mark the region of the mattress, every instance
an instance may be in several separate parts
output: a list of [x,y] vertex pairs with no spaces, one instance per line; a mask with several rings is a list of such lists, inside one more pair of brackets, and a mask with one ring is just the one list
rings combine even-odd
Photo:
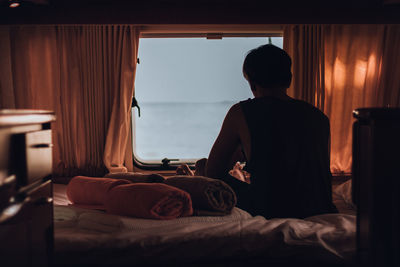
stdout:
[[343,199],[343,194],[348,191],[341,188],[334,192],[335,205],[340,202],[348,209],[338,214],[326,214],[310,217],[302,220],[290,218],[268,220],[261,216],[252,216],[245,211],[235,207],[231,215],[223,216],[194,216],[162,221],[127,217],[108,214],[100,211],[78,208],[71,205],[65,195],[66,185],[54,184],[53,191],[54,198],[55,260],[56,265],[82,264],[128,265],[157,264],[179,264],[245,261],[257,259],[271,261],[290,260],[291,262],[340,263],[352,262],[355,254],[355,240],[356,218],[351,208]]

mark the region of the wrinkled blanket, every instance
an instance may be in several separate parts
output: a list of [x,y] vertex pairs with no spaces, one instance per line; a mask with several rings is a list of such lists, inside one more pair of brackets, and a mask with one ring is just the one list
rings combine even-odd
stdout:
[[[196,266],[205,266],[210,263],[217,267],[219,262],[226,267],[230,261],[235,266],[245,265],[250,261],[255,260],[255,265],[272,266],[264,263],[290,262],[288,266],[326,266],[330,264],[353,263],[356,247],[355,241],[356,225],[356,216],[349,214],[323,214],[303,219],[266,219],[260,216],[252,217],[249,213],[235,207],[228,216],[198,216],[182,217],[172,220],[158,220],[134,218],[109,214],[102,212],[69,206],[65,193],[66,185],[54,184],[54,241],[55,245],[54,264],[74,266],[78,263],[82,266],[97,264],[110,266],[125,265],[157,264],[162,267],[167,262],[171,266],[175,265],[184,266],[192,264]],[[338,197],[337,202],[346,203]]]
[[243,210],[234,208],[231,214],[226,216],[200,217],[183,217],[173,220],[155,220],[134,218],[114,215],[98,211],[79,209],[72,206],[55,206],[54,210],[55,228],[55,263],[70,264],[108,264],[112,266],[119,264],[162,264],[166,262],[180,264],[201,262],[206,260],[211,262],[218,261],[248,259],[258,258],[276,260],[289,260],[309,262],[320,262],[322,267],[326,263],[339,263],[351,261],[355,252],[355,216],[343,214],[329,214],[310,217],[303,220],[299,219],[274,219],[268,220],[260,216],[253,217]]

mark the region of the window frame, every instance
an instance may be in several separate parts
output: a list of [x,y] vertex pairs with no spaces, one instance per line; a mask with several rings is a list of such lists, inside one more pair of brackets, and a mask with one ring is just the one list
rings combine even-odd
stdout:
[[[219,39],[226,37],[283,37],[283,26],[278,24],[268,25],[261,24],[253,25],[214,25],[200,24],[198,25],[140,25],[140,31],[139,40],[142,38],[196,38]],[[134,127],[135,125],[134,107],[132,105],[131,110],[131,120],[132,153],[133,165],[135,169],[144,170],[161,170],[174,171],[181,164],[187,164],[193,169],[196,159],[188,159],[175,161],[172,158],[170,162],[162,162],[165,158],[158,162],[152,161],[145,162],[135,155],[135,147],[136,139]],[[133,96],[135,98],[135,91]]]

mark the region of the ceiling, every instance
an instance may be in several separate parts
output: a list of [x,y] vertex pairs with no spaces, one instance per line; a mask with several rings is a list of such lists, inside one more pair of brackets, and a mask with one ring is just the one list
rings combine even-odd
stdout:
[[299,23],[400,23],[400,0],[338,0],[332,1],[310,0],[279,0],[275,1],[261,0],[21,0],[21,7],[10,9],[8,0],[0,0],[0,24],[122,24],[233,24],[276,24]]

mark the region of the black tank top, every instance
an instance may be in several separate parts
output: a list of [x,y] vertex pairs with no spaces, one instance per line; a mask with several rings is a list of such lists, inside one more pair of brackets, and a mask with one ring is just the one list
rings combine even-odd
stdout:
[[251,158],[246,165],[246,169],[251,175],[251,184],[248,189],[246,209],[254,215],[262,215],[267,218],[282,217],[291,217],[302,218],[318,214],[338,212],[332,202],[331,182],[332,176],[330,171],[329,152],[329,141],[330,135],[329,120],[320,110],[305,102],[293,99],[283,100],[273,97],[263,97],[240,102],[251,137]]

